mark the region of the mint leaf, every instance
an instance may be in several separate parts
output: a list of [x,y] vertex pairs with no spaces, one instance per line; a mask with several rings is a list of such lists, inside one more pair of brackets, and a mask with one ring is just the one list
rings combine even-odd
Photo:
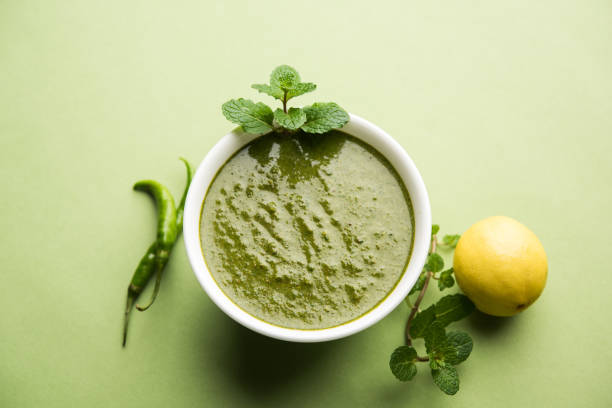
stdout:
[[304,108],[307,118],[306,123],[300,128],[308,133],[313,133],[318,134],[325,133],[333,129],[340,128],[349,121],[349,117],[348,113],[335,103],[315,103]]
[[251,85],[252,88],[258,90],[258,91],[269,95],[279,100],[283,100],[284,92],[280,88],[271,86],[267,84],[255,84]]
[[445,365],[431,371],[434,383],[445,393],[449,395],[455,395],[459,389],[459,378],[456,370],[453,366],[449,365]]
[[286,114],[283,110],[279,109],[274,112],[274,118],[278,124],[284,128],[292,130],[298,129],[303,125],[306,120],[306,114],[302,109],[298,108],[290,108]]
[[475,307],[466,295],[458,294],[443,296],[435,305],[435,320],[440,323],[444,327],[453,322],[463,319],[472,313]]
[[443,244],[452,248],[455,248],[460,238],[460,235],[445,235],[442,240]]
[[287,100],[291,99],[291,98],[305,94],[313,91],[316,89],[316,85],[313,83],[299,83],[292,88],[287,91]]
[[292,67],[285,65],[281,65],[274,70],[270,76],[270,84],[253,84],[252,87],[260,92],[267,94],[281,101],[285,100],[285,102],[295,97],[315,90],[317,86],[313,83],[302,83],[298,72]]
[[432,305],[424,310],[418,313],[414,318],[411,324],[410,331],[410,336],[413,338],[418,338],[423,337],[425,333],[429,327],[435,320],[435,307],[436,306]]
[[464,295],[460,294],[448,295],[440,299],[437,303],[418,313],[414,318],[411,324],[410,331],[411,338],[418,338],[423,337],[430,327],[434,322],[439,323],[442,327],[446,327],[451,323],[462,319],[472,313],[475,307],[473,303]]
[[435,224],[433,224],[432,227],[432,231],[431,235],[434,235],[438,233],[440,228],[439,225]]
[[302,81],[297,71],[293,68],[287,65],[281,65],[274,69],[270,77],[270,86],[279,88],[284,91],[287,91],[294,88],[298,84]]
[[427,274],[424,270],[419,276],[416,283],[415,284],[410,291],[409,294],[410,295],[419,291],[422,289],[426,280]]
[[268,106],[260,102],[256,103],[248,99],[241,98],[230,100],[222,105],[222,111],[225,117],[230,121],[236,124],[241,125],[245,132],[253,134],[260,134],[272,130],[273,112]]
[[455,284],[455,281],[452,275],[454,270],[451,268],[442,272],[441,273],[439,277],[438,284],[439,290],[442,291],[445,289],[450,288]]
[[401,346],[396,348],[392,354],[389,363],[390,369],[397,379],[401,381],[407,381],[413,378],[417,371],[415,363],[417,356],[416,350],[409,346]]
[[427,353],[431,355],[437,351],[439,351],[444,348],[447,344],[446,332],[444,328],[441,324],[437,322],[433,322],[427,329],[424,334],[425,345]]
[[[429,327],[425,333],[424,338],[427,352],[430,357],[430,361],[435,361],[439,364],[445,363],[454,364],[458,364],[466,358],[467,356],[462,360],[459,358],[458,349],[447,335],[443,326],[438,322],[433,322]],[[459,346],[463,346],[465,342],[465,338],[454,335],[453,339],[458,342]],[[435,369],[437,367],[431,366]]]
[[440,255],[436,253],[433,253],[428,256],[425,268],[435,273],[440,271],[443,269],[444,265],[444,261]]
[[469,356],[473,348],[473,342],[470,336],[466,333],[462,331],[452,331],[447,334],[447,340],[450,345],[452,345],[455,350],[455,355],[445,356],[445,361],[453,365],[457,365],[466,360]]

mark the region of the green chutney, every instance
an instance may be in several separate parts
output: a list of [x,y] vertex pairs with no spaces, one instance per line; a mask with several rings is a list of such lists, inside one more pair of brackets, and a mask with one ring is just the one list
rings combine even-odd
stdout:
[[404,272],[413,247],[414,217],[409,196],[398,174],[387,160],[371,146],[343,132],[334,131],[323,135],[299,133],[291,135],[272,133],[259,137],[234,154],[220,169],[208,190],[203,206],[200,222],[200,237],[204,256],[212,276],[225,294],[239,307],[259,319],[282,327],[302,329],[321,329],[336,326],[360,317],[380,303],[395,286]]

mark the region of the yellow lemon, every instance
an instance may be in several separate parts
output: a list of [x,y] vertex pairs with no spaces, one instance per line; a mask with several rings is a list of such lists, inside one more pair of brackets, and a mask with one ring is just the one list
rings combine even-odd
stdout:
[[495,216],[480,221],[471,226],[461,237],[456,247],[453,264],[457,282],[461,289],[474,303],[481,312],[496,316],[511,316],[524,310],[539,297],[546,283],[548,266],[545,252],[541,243],[534,233],[518,221],[504,216]]

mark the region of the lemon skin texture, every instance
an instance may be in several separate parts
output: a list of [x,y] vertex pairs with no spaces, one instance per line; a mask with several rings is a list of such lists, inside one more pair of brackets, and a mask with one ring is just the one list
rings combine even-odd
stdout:
[[545,286],[548,269],[546,254],[541,243],[535,234],[521,223],[511,218],[503,216],[495,216],[480,221],[471,226],[460,238],[455,251],[453,263],[455,277],[460,288],[474,303],[480,311],[495,316],[512,316],[524,310],[537,300]]

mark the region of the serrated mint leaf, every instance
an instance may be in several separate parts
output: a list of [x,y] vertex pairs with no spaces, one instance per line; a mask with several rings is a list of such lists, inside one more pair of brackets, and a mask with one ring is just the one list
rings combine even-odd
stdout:
[[444,296],[434,305],[435,309],[435,320],[441,324],[444,327],[453,322],[463,319],[472,313],[475,307],[466,295],[458,294]]
[[427,261],[425,266],[427,270],[429,270],[435,273],[440,271],[443,269],[444,265],[444,261],[440,255],[436,253],[433,253],[428,256]]
[[433,321],[426,330],[424,334],[425,345],[427,353],[431,355],[445,347],[447,343],[446,333],[444,327],[440,323]]
[[270,86],[275,87],[282,89],[283,91],[287,91],[294,88],[298,84],[302,81],[297,71],[293,68],[287,65],[281,65],[274,69],[270,77]]
[[291,98],[305,94],[313,91],[316,89],[316,85],[313,83],[298,83],[300,84],[296,84],[293,88],[288,90],[287,93],[287,100],[291,99]]
[[[425,333],[424,338],[427,352],[430,357],[430,361],[436,361],[440,365],[444,365],[443,363],[455,364],[459,363],[458,351],[456,346],[449,338],[445,331],[444,327],[438,322],[434,321],[428,328]],[[456,339],[462,341],[465,339]]]
[[450,365],[446,365],[432,370],[431,372],[434,383],[444,392],[449,395],[455,395],[459,389],[459,378],[456,369]]
[[306,120],[306,114],[302,109],[298,108],[290,108],[286,114],[282,109],[277,109],[274,113],[274,118],[278,124],[284,128],[292,130],[298,129],[303,125]]
[[271,86],[267,84],[255,84],[251,85],[252,88],[258,90],[258,91],[269,95],[279,100],[283,100],[284,92],[280,88]]
[[440,228],[439,225],[435,224],[433,224],[432,227],[432,231],[431,235],[434,235],[438,233]]
[[270,84],[253,84],[251,87],[261,92],[265,93],[277,99],[285,102],[293,98],[315,90],[317,86],[313,83],[302,83],[298,72],[292,67],[285,65],[281,65],[274,70],[270,76]]
[[452,248],[455,248],[460,238],[460,235],[445,235],[442,240],[443,244],[448,246]]
[[331,130],[340,128],[349,121],[349,117],[348,113],[335,103],[315,103],[304,108],[307,118],[306,123],[300,128],[308,133],[313,133],[318,134],[325,133]]
[[435,322],[442,327],[446,327],[451,323],[462,319],[472,313],[475,307],[473,303],[464,295],[459,294],[447,295],[440,299],[437,303],[418,313],[412,321],[410,329],[410,336],[413,338],[419,338],[424,336],[430,325]]
[[410,291],[409,294],[410,295],[419,291],[423,288],[425,281],[426,281],[427,273],[423,271],[419,276],[419,277],[417,281]]
[[391,355],[389,365],[392,372],[399,381],[407,381],[413,378],[417,371],[416,365],[414,363],[417,357],[417,354],[415,349],[409,346],[401,346],[394,350],[394,351]]
[[467,333],[460,331],[452,331],[447,333],[447,340],[449,344],[453,346],[455,353],[452,355],[445,356],[444,361],[450,364],[456,365],[466,360],[469,356],[473,348],[473,342],[471,338]]
[[225,117],[230,121],[241,126],[245,132],[253,134],[260,134],[272,130],[273,112],[268,106],[260,102],[256,103],[248,99],[240,98],[230,100],[222,105],[222,111]]
[[452,275],[453,273],[453,268],[444,271],[440,274],[438,282],[438,286],[441,292],[445,289],[450,288],[455,284],[455,281]]
[[424,310],[418,313],[414,318],[411,324],[410,329],[410,334],[411,338],[418,338],[423,337],[426,331],[430,325],[434,322],[435,318],[435,309],[434,305],[432,305]]

